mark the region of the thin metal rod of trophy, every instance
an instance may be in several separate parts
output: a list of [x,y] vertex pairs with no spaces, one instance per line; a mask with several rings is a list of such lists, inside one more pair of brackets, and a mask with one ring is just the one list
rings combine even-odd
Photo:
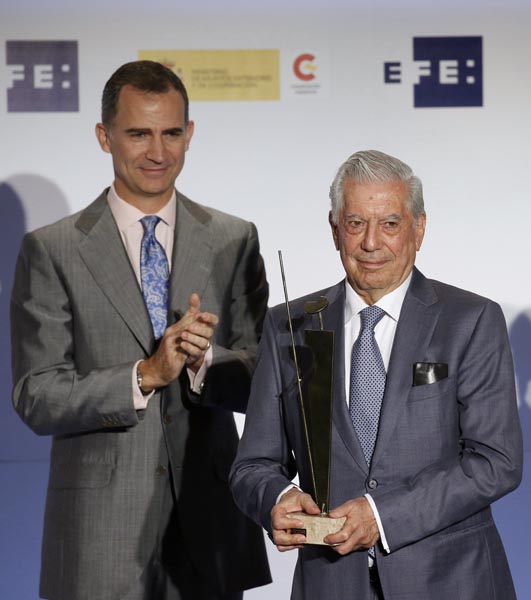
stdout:
[[314,498],[317,498],[317,490],[314,467],[310,443],[308,425],[305,413],[301,379],[297,355],[294,336],[290,309],[289,304],[286,280],[285,275],[282,256],[282,252],[278,249],[279,260],[283,285],[285,301],[287,312],[294,361],[298,387],[298,393],[300,406],[303,422],[304,433],[308,452],[308,456],[314,494]]

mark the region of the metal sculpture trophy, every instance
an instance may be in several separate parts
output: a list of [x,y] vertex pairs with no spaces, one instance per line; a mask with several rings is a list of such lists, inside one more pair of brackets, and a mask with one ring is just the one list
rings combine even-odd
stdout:
[[303,490],[310,493],[321,511],[321,515],[309,515],[301,512],[293,513],[303,524],[303,528],[291,529],[291,533],[303,533],[306,537],[306,544],[326,545],[323,539],[329,534],[337,532],[343,525],[345,517],[334,519],[329,517],[331,442],[332,432],[332,408],[334,352],[334,331],[328,331],[323,329],[322,312],[328,307],[328,300],[324,297],[304,303],[304,313],[318,315],[320,329],[308,329],[304,331],[305,341],[305,349],[309,350],[311,365],[305,378],[305,391],[303,395],[302,377],[296,348],[288,297],[286,281],[281,251],[278,251],[282,279],[298,387],[298,394],[303,431],[306,444],[310,475],[313,490]]

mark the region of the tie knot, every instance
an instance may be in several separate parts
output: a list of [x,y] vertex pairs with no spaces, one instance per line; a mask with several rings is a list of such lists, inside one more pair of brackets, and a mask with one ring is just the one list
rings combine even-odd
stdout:
[[144,217],[140,220],[144,229],[144,230],[147,235],[153,235],[156,227],[159,221],[160,221],[160,217],[156,215],[150,215]]
[[374,328],[377,324],[383,317],[386,314],[384,310],[379,307],[375,305],[373,305],[363,309],[360,313],[361,323],[361,330],[369,329],[374,331]]

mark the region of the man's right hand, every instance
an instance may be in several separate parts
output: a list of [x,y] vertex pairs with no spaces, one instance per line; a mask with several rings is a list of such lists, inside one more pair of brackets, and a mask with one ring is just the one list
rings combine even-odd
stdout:
[[191,358],[196,361],[201,358],[209,347],[214,328],[218,321],[217,316],[211,313],[200,311],[200,299],[195,293],[190,296],[188,309],[181,319],[166,329],[164,334],[155,353],[139,365],[142,375],[142,391],[149,392],[154,389],[168,385],[178,377],[187,362]]
[[271,517],[273,533],[273,540],[278,550],[282,552],[303,547],[306,537],[300,533],[292,534],[287,531],[290,529],[303,527],[303,523],[294,516],[290,516],[290,513],[299,512],[304,512],[311,515],[319,515],[320,511],[317,505],[309,494],[303,492],[295,487],[284,494],[273,508],[271,512]]

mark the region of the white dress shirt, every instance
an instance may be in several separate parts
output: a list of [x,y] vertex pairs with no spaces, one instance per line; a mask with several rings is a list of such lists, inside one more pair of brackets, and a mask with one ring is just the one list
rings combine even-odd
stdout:
[[[138,283],[141,289],[141,275],[140,271],[141,251],[141,244],[144,233],[144,229],[140,221],[146,214],[118,196],[113,183],[110,188],[107,197],[108,204],[116,223],[128,256],[136,276]],[[165,251],[170,272],[172,265],[172,257],[175,231],[176,209],[176,194],[174,190],[169,202],[155,214],[161,218],[155,229],[155,237]],[[202,365],[197,374],[187,368],[191,389],[196,393],[200,392],[205,375],[212,358],[212,348],[210,347]],[[136,410],[146,409],[149,399],[153,396],[154,391],[144,396],[137,383],[136,371],[140,360],[134,365],[132,374],[133,388],[133,402]]]
[[[411,278],[411,273],[406,280],[396,289],[379,299],[375,304],[386,313],[374,328],[375,338],[380,351],[386,372],[387,372],[395,334],[402,306]],[[345,281],[345,303],[344,314],[345,350],[345,396],[348,408],[350,393],[351,358],[353,345],[360,333],[361,325],[360,312],[369,305],[357,294],[347,281]],[[386,552],[390,551],[376,505],[369,493],[365,495],[374,513],[377,523],[383,548]]]

